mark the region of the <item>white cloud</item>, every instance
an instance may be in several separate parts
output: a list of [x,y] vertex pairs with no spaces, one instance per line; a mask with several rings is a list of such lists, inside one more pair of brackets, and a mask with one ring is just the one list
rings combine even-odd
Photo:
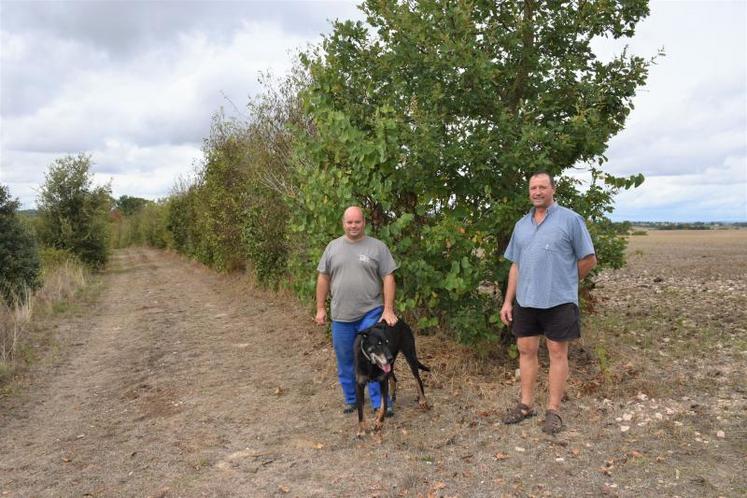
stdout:
[[198,147],[186,145],[162,145],[146,147],[109,141],[104,149],[92,152],[95,165],[93,169],[95,183],[102,184],[111,181],[114,198],[126,195],[146,198],[153,200],[167,196],[179,177],[189,177],[193,171],[193,166],[203,157]]
[[[648,81],[634,100],[635,106],[624,131],[611,140],[605,170],[617,175],[644,174],[647,181],[638,189],[617,196],[614,219],[707,221],[712,220],[746,221],[747,214],[747,28],[745,23],[747,4],[742,2],[672,2],[656,1],[651,3],[652,15],[639,26],[636,38],[629,42],[629,52],[651,58],[661,46],[667,54],[650,67]],[[607,55],[615,50],[615,43],[600,43],[600,50]]]
[[[3,145],[8,148],[36,151],[63,151],[91,150],[109,138],[132,140],[144,145],[169,143],[174,144],[199,142],[209,129],[210,115],[226,102],[224,94],[240,104],[260,89],[257,80],[259,72],[271,68],[281,73],[287,71],[291,63],[290,48],[303,45],[304,40],[282,32],[276,26],[246,23],[226,45],[216,45],[205,34],[197,32],[180,35],[178,45],[173,51],[155,48],[125,63],[114,65],[99,64],[79,71],[75,77],[64,82],[56,99],[28,114],[5,118]],[[69,61],[85,55],[85,47],[75,51],[67,47],[55,57]]]
[[[0,181],[10,184],[12,195],[20,197],[25,208],[31,207],[36,196],[32,187],[43,183],[43,173],[53,160],[68,153],[89,152],[97,165],[93,171],[104,171],[110,176],[96,173],[96,179],[102,182],[112,179],[114,191],[146,197],[165,197],[179,175],[192,170],[194,161],[199,158],[202,139],[208,135],[212,114],[224,105],[229,115],[233,113],[232,104],[243,108],[249,96],[260,91],[259,73],[284,74],[292,65],[292,51],[302,48],[310,40],[281,30],[278,24],[244,21],[232,35],[217,39],[197,30],[179,33],[171,44],[154,46],[130,58],[113,62],[96,50],[77,42],[57,43],[49,37],[3,33],[3,41],[9,40],[9,50],[2,50],[3,86],[13,90],[24,87],[20,82],[28,80],[38,85],[40,98],[31,103],[4,106],[2,120],[2,156],[0,164]],[[37,67],[28,63],[36,53],[44,54]],[[11,91],[12,99],[25,98],[24,92]],[[45,78],[44,64],[56,78]],[[12,77],[6,77],[5,68],[9,68]]]

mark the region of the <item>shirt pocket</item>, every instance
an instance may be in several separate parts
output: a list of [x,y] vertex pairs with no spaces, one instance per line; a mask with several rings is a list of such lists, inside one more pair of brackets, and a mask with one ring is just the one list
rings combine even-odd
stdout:
[[564,231],[557,229],[543,234],[538,238],[537,243],[540,249],[548,253],[559,254],[564,254],[568,252],[570,248],[570,239]]

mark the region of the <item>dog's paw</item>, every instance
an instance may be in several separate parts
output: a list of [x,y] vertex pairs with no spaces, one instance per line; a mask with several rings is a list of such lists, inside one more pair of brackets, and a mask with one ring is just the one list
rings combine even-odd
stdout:
[[379,420],[376,420],[374,424],[374,430],[376,431],[380,431],[383,427],[383,421]]
[[358,430],[356,436],[357,438],[361,438],[365,436],[367,432],[367,426],[365,422],[361,422],[358,427]]

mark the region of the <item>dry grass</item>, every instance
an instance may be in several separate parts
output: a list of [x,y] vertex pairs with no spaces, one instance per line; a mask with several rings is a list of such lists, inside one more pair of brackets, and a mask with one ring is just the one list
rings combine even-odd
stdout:
[[41,305],[48,306],[53,306],[57,303],[66,301],[73,297],[78,291],[86,286],[88,278],[88,272],[82,264],[69,260],[65,260],[61,265],[47,269],[43,273],[44,286],[33,296]]
[[30,292],[27,288],[25,291],[25,299],[21,300],[23,304],[8,305],[4,303],[0,307],[0,379],[9,374],[13,362],[17,353],[19,340],[22,336],[24,331],[31,319],[33,307],[33,299]]
[[20,365],[30,361],[31,355],[25,353],[30,346],[30,335],[35,316],[64,311],[75,298],[78,292],[88,284],[88,272],[83,265],[71,260],[64,260],[60,264],[43,269],[43,286],[34,293],[27,289],[25,299],[18,300],[23,304],[5,305],[0,306],[0,384],[5,383],[17,370]]

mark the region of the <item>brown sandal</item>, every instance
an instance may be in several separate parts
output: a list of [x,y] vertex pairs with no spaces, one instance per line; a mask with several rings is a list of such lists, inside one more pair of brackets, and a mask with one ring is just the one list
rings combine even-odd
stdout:
[[514,424],[523,421],[524,419],[532,417],[536,415],[536,411],[532,408],[522,403],[518,403],[517,405],[507,411],[505,415],[501,421],[505,424]]
[[550,409],[546,410],[546,415],[542,430],[542,431],[548,434],[555,434],[561,431],[563,424],[562,420],[557,411]]

